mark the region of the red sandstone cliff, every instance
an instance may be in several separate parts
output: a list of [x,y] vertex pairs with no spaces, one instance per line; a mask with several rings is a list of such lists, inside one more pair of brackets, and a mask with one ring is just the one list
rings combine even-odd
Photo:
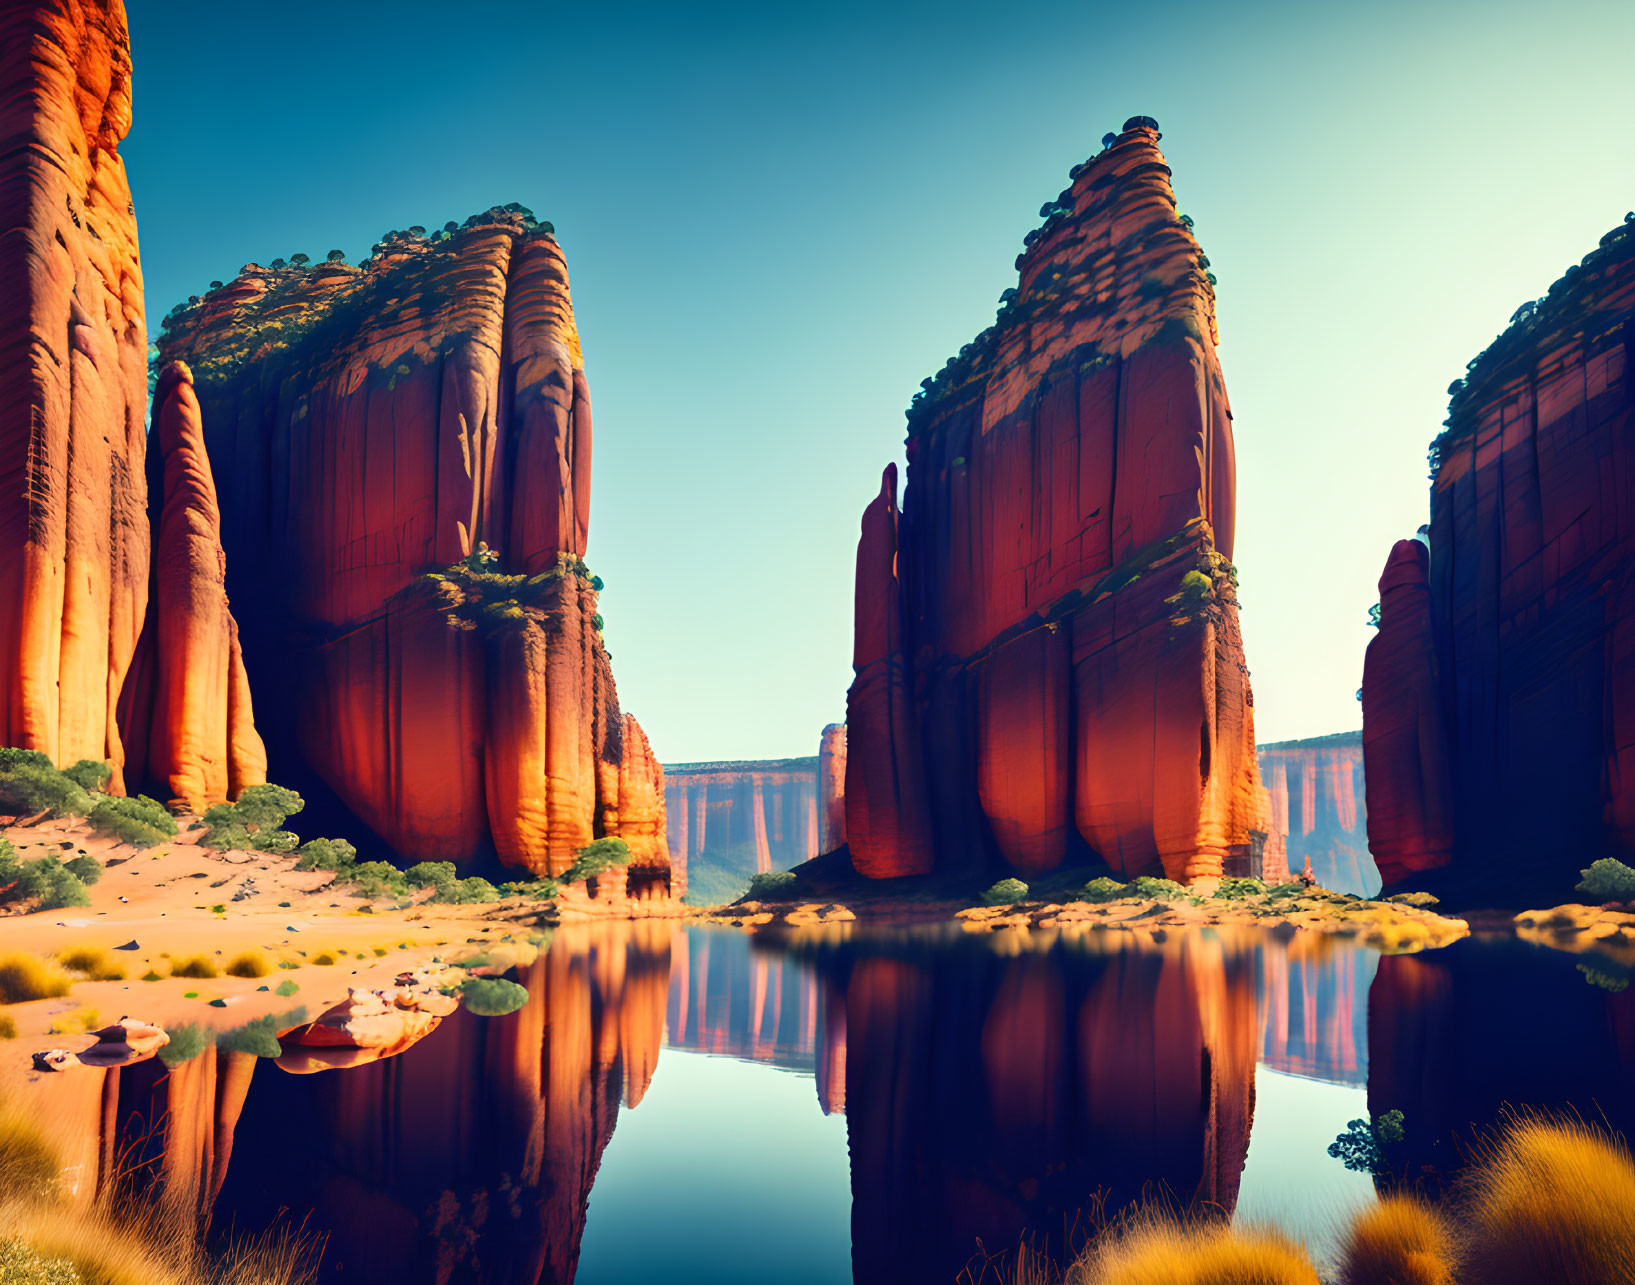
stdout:
[[64,763],[83,758],[110,759],[121,784],[123,758],[114,709],[141,630],[149,587],[146,485],[143,466],[147,352],[135,219],[124,166],[117,149],[131,122],[131,66],[124,8],[120,0],[45,0],[5,5],[0,17],[0,201],[0,392],[0,744],[35,748]]
[[1257,751],[1260,772],[1270,794],[1273,826],[1284,837],[1289,869],[1299,871],[1308,860],[1321,887],[1370,897],[1380,890],[1380,878],[1368,851],[1362,737],[1359,731],[1322,737],[1260,745]]
[[622,714],[600,628],[596,581],[585,567],[591,452],[591,413],[564,261],[550,228],[515,209],[489,211],[438,235],[391,234],[365,263],[244,269],[236,280],[168,318],[160,350],[192,365],[206,439],[223,488],[223,540],[252,683],[280,697],[262,704],[262,724],[281,779],[312,770],[348,808],[401,852],[462,860],[491,842],[506,863],[558,874],[594,836],[623,835],[651,880],[668,881],[661,773],[640,730]]
[[266,781],[266,752],[254,725],[251,697],[236,625],[226,597],[220,514],[189,369],[177,362],[162,371],[155,394],[152,431],[158,495],[163,498],[155,517],[152,588],[147,619],[118,710],[132,784],[149,778],[163,784],[168,799],[195,812],[236,797],[242,788]]
[[846,748],[846,728],[844,724],[829,724],[822,731],[818,760],[818,835],[816,853],[822,854],[834,851],[847,843],[845,802]]
[[710,871],[709,889],[742,888],[755,873],[789,869],[819,852],[818,758],[672,764],[665,769],[664,784],[669,849],[674,860],[683,861],[696,872]]
[[1635,328],[1635,220],[1627,220],[1537,301],[1524,306],[1453,391],[1446,429],[1434,444],[1428,555],[1408,541],[1396,545],[1382,579],[1382,624],[1368,651],[1363,703],[1371,843],[1387,884],[1427,878],[1490,899],[1564,898],[1593,857],[1635,853],[1635,602],[1635,453],[1635,388],[1630,379],[1630,350]]
[[1283,865],[1254,758],[1252,697],[1240,639],[1231,555],[1235,497],[1231,420],[1216,354],[1213,291],[1201,250],[1177,212],[1155,127],[1137,117],[1108,149],[1081,167],[1020,260],[1021,279],[996,321],[930,382],[909,412],[907,508],[899,514],[894,468],[865,514],[858,552],[854,683],[848,699],[847,828],[854,865],[873,877],[981,866],[996,856],[1027,876],[1093,850],[1121,872],[1189,879],[1223,872],[1282,876]]

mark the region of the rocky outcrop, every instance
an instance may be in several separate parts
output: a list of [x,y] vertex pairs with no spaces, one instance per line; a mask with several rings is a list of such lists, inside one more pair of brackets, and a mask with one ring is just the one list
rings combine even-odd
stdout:
[[1562,901],[1592,857],[1635,853],[1635,557],[1635,455],[1629,446],[1635,413],[1629,358],[1635,327],[1635,223],[1634,218],[1603,238],[1601,247],[1557,281],[1545,298],[1525,306],[1454,388],[1446,428],[1433,445],[1429,549],[1403,541],[1393,550],[1381,582],[1381,633],[1370,645],[1363,689],[1370,841],[1387,885],[1426,883],[1489,901],[1544,904]]
[[597,614],[600,582],[585,566],[592,438],[589,400],[564,261],[551,229],[514,206],[491,211],[436,234],[392,233],[362,265],[248,265],[234,281],[167,316],[161,354],[191,364],[207,443],[223,486],[223,540],[253,688],[280,695],[259,705],[276,777],[332,794],[399,852],[462,861],[492,845],[504,862],[555,875],[572,862],[576,850],[601,834],[625,836],[649,880],[668,880],[659,772],[645,738],[621,712]]
[[243,787],[266,782],[266,752],[254,724],[251,697],[236,625],[226,597],[220,514],[189,369],[173,362],[159,375],[153,411],[153,492],[159,502],[154,516],[153,581],[146,623],[118,709],[131,782],[159,782],[173,804],[197,812],[236,797]]
[[1235,495],[1231,417],[1217,359],[1212,280],[1189,223],[1178,214],[1154,123],[1136,117],[1104,152],[1077,169],[1018,262],[1021,275],[995,322],[926,386],[909,411],[907,508],[899,514],[894,468],[866,512],[858,551],[853,685],[848,699],[847,830],[856,869],[877,878],[1002,863],[1028,876],[1095,853],[1125,875],[1282,874],[1284,867],[1254,758],[1253,705],[1238,627],[1232,551]]
[[818,795],[817,799],[818,829],[817,854],[832,852],[847,843],[845,799],[846,749],[846,728],[844,724],[829,724],[822,731],[818,758]]
[[0,744],[37,749],[62,764],[85,758],[110,760],[121,788],[123,760],[115,709],[142,627],[149,587],[149,539],[144,461],[147,343],[134,211],[119,145],[131,124],[131,60],[122,0],[41,0],[7,5],[0,14],[0,131],[7,140],[0,163],[0,391]]
[[741,888],[754,873],[788,869],[816,855],[818,848],[818,761],[813,758],[672,764],[663,769],[669,851],[696,872],[709,871],[712,883],[726,879]]
[[1289,868],[1299,872],[1308,860],[1320,886],[1333,890],[1371,897],[1380,890],[1380,878],[1368,850],[1362,739],[1361,732],[1346,732],[1328,736],[1260,745],[1257,752],[1261,776],[1270,794],[1273,825],[1284,838]]

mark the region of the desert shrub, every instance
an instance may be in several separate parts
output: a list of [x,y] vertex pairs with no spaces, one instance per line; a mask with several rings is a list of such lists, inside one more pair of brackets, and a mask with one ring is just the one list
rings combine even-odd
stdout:
[[1602,858],[1593,862],[1590,867],[1581,871],[1582,878],[1576,889],[1578,893],[1596,902],[1635,900],[1635,870],[1621,862],[1610,858]]
[[10,749],[0,752],[0,811],[21,815],[44,813],[54,816],[85,816],[92,808],[92,797],[72,779],[54,767],[46,756],[33,751]]
[[1297,880],[1272,886],[1265,890],[1269,898],[1279,899],[1299,896],[1306,892],[1306,886]]
[[1556,1123],[1529,1118],[1512,1124],[1476,1165],[1462,1227],[1468,1244],[1462,1279],[1489,1285],[1548,1281],[1605,1282],[1630,1280],[1630,1264],[1635,1262],[1635,1168],[1624,1145],[1580,1123]]
[[88,887],[98,883],[104,872],[103,864],[88,856],[79,856],[71,859],[63,863],[64,869],[72,874]]
[[347,841],[318,838],[304,843],[299,850],[300,858],[295,869],[302,870],[317,870],[338,872],[349,869],[356,864],[357,853],[355,847]]
[[460,997],[465,1007],[478,1016],[502,1016],[518,1010],[526,1004],[529,995],[525,988],[513,982],[497,978],[473,977],[465,980],[459,987]]
[[204,954],[175,959],[172,963],[171,976],[195,979],[207,979],[216,977],[220,974],[213,960]]
[[1453,1285],[1456,1251],[1449,1226],[1435,1209],[1410,1195],[1391,1194],[1364,1208],[1351,1222],[1342,1246],[1339,1285]]
[[615,867],[627,865],[631,859],[627,842],[618,838],[601,838],[576,851],[575,860],[559,878],[562,883],[571,883],[594,878]]
[[188,1023],[166,1029],[170,1041],[158,1051],[158,1056],[168,1066],[173,1067],[189,1061],[203,1053],[211,1041],[208,1032],[196,1024]]
[[73,980],[67,972],[54,962],[27,952],[15,952],[0,955],[0,1003],[9,1004],[66,995]]
[[473,876],[439,885],[431,901],[447,904],[477,904],[500,900],[501,894],[491,882],[481,877]]
[[1267,891],[1266,886],[1259,878],[1223,878],[1214,896],[1221,899],[1235,900],[1263,894]]
[[796,890],[797,878],[792,871],[769,871],[758,873],[751,878],[746,896],[754,900],[778,900],[790,895]]
[[993,884],[983,892],[982,897],[984,904],[992,906],[1016,904],[1026,898],[1029,892],[1028,885],[1022,881],[1014,878],[1007,878]]
[[1389,1154],[1404,1137],[1404,1116],[1400,1110],[1392,1110],[1374,1118],[1372,1122],[1365,1119],[1354,1119],[1348,1123],[1348,1128],[1328,1148],[1328,1155],[1342,1161],[1346,1169],[1381,1177],[1389,1176],[1393,1170]]
[[216,1041],[219,1048],[227,1051],[248,1053],[258,1057],[276,1058],[283,1053],[276,1035],[276,1029],[280,1026],[289,1027],[298,1025],[305,1020],[305,1008],[299,1008],[281,1016],[268,1014],[220,1034]]
[[291,980],[286,979],[276,988],[274,993],[281,997],[286,998],[293,996],[300,990],[299,985]]
[[1388,902],[1418,908],[1428,908],[1439,904],[1439,898],[1426,891],[1414,891],[1392,895],[1384,899]]
[[112,768],[107,762],[83,759],[62,770],[63,775],[87,792],[101,791],[112,776]]
[[1101,1236],[1074,1273],[1084,1285],[1224,1285],[1228,1282],[1262,1285],[1319,1285],[1319,1276],[1302,1246],[1273,1230],[1240,1227],[1217,1222],[1180,1223],[1159,1217],[1133,1221],[1120,1230]]
[[224,970],[227,975],[244,978],[258,978],[266,975],[273,970],[265,955],[257,950],[249,950],[237,955],[227,963]]
[[[0,1193],[35,1198],[49,1196],[56,1188],[60,1163],[58,1155],[49,1140],[30,1119],[19,1113],[9,1111],[0,1115]],[[0,1281],[9,1282],[9,1278],[0,1273]]]
[[400,897],[407,896],[410,890],[402,872],[388,863],[380,861],[358,863],[337,877],[354,885],[354,895],[361,898]]
[[456,881],[457,877],[456,868],[452,862],[439,861],[435,862],[418,862],[403,873],[407,883],[415,887],[436,887]]
[[320,951],[313,957],[311,961],[314,965],[321,966],[334,966],[336,963],[336,955],[328,951]]
[[0,902],[35,901],[39,910],[46,910],[89,905],[89,896],[84,884],[55,857],[50,855],[21,862],[16,859],[14,855],[0,854]]
[[284,821],[304,808],[304,802],[296,792],[277,785],[265,784],[245,788],[234,803],[212,806],[201,818],[208,832],[201,840],[201,846],[221,850],[243,850],[252,848],[277,852],[294,851],[299,842],[298,837],[282,829]]
[[1128,886],[1110,877],[1102,876],[1088,882],[1080,892],[1080,899],[1088,902],[1103,903],[1119,899],[1130,895]]
[[61,951],[56,955],[57,962],[65,968],[80,973],[93,980],[123,980],[127,974],[124,968],[105,948],[97,946],[78,946]]
[[539,900],[553,899],[561,889],[557,880],[549,878],[541,878],[536,880],[510,881],[501,884],[498,891],[502,897],[521,897]]
[[10,1040],[17,1038],[18,1030],[15,1019],[10,1014],[0,1014],[0,1039]]
[[1131,894],[1136,897],[1145,899],[1172,900],[1186,895],[1186,889],[1177,882],[1164,878],[1141,876],[1132,881]]
[[88,819],[93,829],[144,850],[175,836],[177,832],[176,822],[164,805],[145,795],[133,797],[102,796],[90,811]]
[[281,854],[286,854],[296,851],[301,842],[298,835],[285,829],[261,830],[251,835],[251,844],[256,850]]

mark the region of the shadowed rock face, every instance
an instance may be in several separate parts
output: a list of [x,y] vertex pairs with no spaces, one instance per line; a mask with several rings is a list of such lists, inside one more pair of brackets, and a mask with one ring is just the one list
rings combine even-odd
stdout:
[[1086,1235],[1101,1197],[1108,1217],[1153,1189],[1184,1206],[1198,1201],[1232,1211],[1249,1142],[1259,1027],[1253,958],[1196,941],[1164,950],[1003,958],[982,949],[944,953],[929,961],[887,953],[841,951],[818,966],[845,1037],[839,1049],[852,1166],[854,1279],[859,1282],[952,1281],[983,1245],[995,1254],[1014,1248],[1025,1233],[1059,1256],[1064,1238]]
[[1284,836],[1289,868],[1299,872],[1308,859],[1318,883],[1325,888],[1368,896],[1380,891],[1380,878],[1368,851],[1362,740],[1360,731],[1263,745],[1257,751],[1261,775],[1270,794],[1273,825]]
[[550,228],[515,210],[492,210],[450,234],[391,234],[363,266],[247,267],[233,282],[169,317],[160,350],[192,365],[207,443],[222,482],[223,538],[253,684],[279,699],[260,702],[276,775],[312,770],[355,815],[400,851],[461,861],[492,845],[506,863],[558,874],[593,836],[625,836],[641,865],[667,876],[661,772],[640,730],[621,713],[597,613],[597,582],[584,567],[592,445],[590,407],[564,261]]
[[149,538],[144,457],[147,345],[135,220],[124,166],[117,149],[131,122],[131,67],[124,9],[119,0],[8,4],[0,14],[0,133],[8,140],[0,164],[0,354],[0,744],[38,749],[62,764],[82,757],[112,761],[120,789],[124,759],[114,711],[143,623],[149,588]]
[[846,728],[844,724],[830,724],[822,730],[818,760],[818,854],[832,852],[847,843],[845,796],[846,756]]
[[1134,121],[1110,148],[1082,167],[1019,262],[1020,285],[996,321],[930,382],[909,412],[907,500],[900,514],[894,467],[865,513],[857,562],[854,682],[848,700],[847,831],[856,868],[876,878],[979,867],[997,857],[1027,876],[1094,851],[1123,873],[1180,877],[1284,871],[1254,757],[1252,697],[1238,629],[1232,550],[1235,493],[1231,419],[1216,354],[1213,293],[1201,251],[1177,212],[1156,130]]
[[1563,900],[1590,859],[1635,852],[1635,601],[1635,455],[1630,448],[1635,409],[1628,364],[1635,327],[1635,226],[1626,221],[1514,322],[1475,363],[1452,399],[1447,428],[1434,444],[1428,555],[1412,541],[1395,546],[1381,582],[1382,628],[1369,649],[1363,692],[1370,840],[1387,885],[1429,881],[1501,901]]

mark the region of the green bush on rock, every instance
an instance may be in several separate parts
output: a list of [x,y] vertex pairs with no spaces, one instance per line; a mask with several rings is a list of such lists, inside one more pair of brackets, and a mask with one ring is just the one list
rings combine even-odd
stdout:
[[93,829],[141,849],[146,849],[175,836],[177,832],[176,821],[163,804],[145,795],[133,797],[101,796],[90,811],[88,819]]
[[1140,876],[1131,883],[1131,895],[1142,899],[1173,900],[1186,895],[1186,889],[1179,883],[1168,879],[1145,876]]
[[1603,858],[1593,862],[1590,867],[1581,871],[1582,880],[1576,887],[1577,892],[1596,902],[1618,901],[1623,902],[1635,900],[1635,870],[1615,859]]
[[20,862],[10,842],[0,841],[0,902],[35,901],[37,910],[49,910],[90,905],[90,899],[84,882],[52,855]]
[[1109,877],[1101,876],[1088,882],[1081,891],[1080,899],[1087,902],[1102,903],[1113,901],[1131,895],[1127,885]]
[[791,871],[767,871],[758,873],[752,877],[746,895],[751,900],[764,901],[784,899],[796,890],[797,878]]
[[982,893],[983,903],[989,906],[1012,905],[1020,902],[1028,896],[1029,886],[1019,879],[1007,878],[993,884]]
[[503,1016],[518,1010],[528,1002],[528,991],[514,982],[496,978],[474,977],[466,979],[459,987],[460,998],[467,1009],[478,1016],[492,1017]]
[[561,883],[572,883],[596,877],[616,867],[629,865],[630,857],[628,845],[622,838],[601,838],[576,851],[575,860],[559,877]]
[[1237,900],[1250,896],[1261,895],[1267,891],[1266,886],[1262,880],[1254,878],[1227,877],[1222,879],[1220,884],[1213,896],[1218,899]]

